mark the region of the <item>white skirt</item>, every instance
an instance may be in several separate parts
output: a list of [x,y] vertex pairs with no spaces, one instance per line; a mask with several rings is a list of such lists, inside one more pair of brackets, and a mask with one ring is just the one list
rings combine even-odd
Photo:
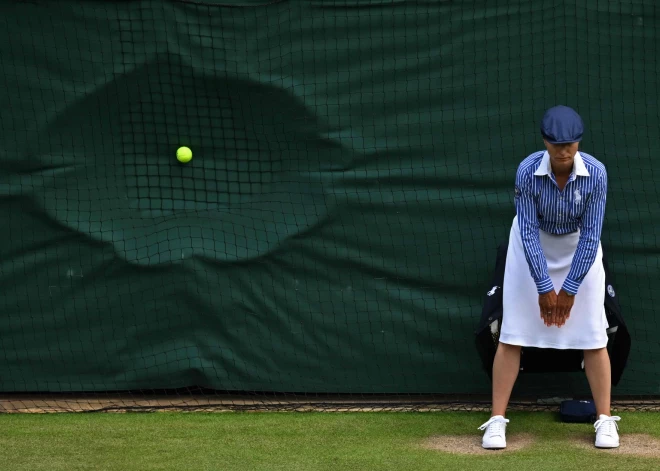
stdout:
[[[580,286],[569,318],[562,327],[546,326],[541,318],[537,290],[526,260],[517,218],[513,220],[510,235],[503,286],[503,317],[499,341],[506,344],[531,347],[561,349],[597,349],[606,347],[608,341],[607,332],[608,325],[604,309],[605,289],[605,274],[602,262],[602,248],[600,243],[595,261]],[[548,264],[548,272],[557,293],[560,290],[570,270],[572,260],[579,242],[579,232],[557,236],[540,230],[540,244]]]

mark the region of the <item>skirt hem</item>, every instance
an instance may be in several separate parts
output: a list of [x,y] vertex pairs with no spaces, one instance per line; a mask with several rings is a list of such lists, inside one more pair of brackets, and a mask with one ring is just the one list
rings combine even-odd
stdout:
[[525,347],[554,349],[561,350],[593,350],[607,347],[607,340],[603,345],[595,346],[556,344],[549,342],[538,342],[538,338],[531,342],[529,339],[518,338],[514,338],[510,336],[505,336],[501,335],[499,341],[499,342],[504,344]]

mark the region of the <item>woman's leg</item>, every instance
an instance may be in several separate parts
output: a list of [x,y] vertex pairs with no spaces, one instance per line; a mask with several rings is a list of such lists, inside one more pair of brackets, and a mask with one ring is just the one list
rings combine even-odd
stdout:
[[505,344],[500,342],[497,349],[493,366],[493,381],[492,404],[492,416],[500,415],[505,416],[506,411],[512,390],[518,375],[520,364],[520,360],[521,346]]
[[602,414],[610,416],[611,384],[611,368],[609,356],[606,348],[591,350],[584,350],[584,356],[585,370],[594,400],[598,417]]

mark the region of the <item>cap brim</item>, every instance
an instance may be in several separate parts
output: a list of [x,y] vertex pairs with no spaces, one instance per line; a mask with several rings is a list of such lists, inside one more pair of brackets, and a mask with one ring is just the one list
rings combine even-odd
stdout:
[[542,134],[544,139],[549,143],[552,144],[562,144],[580,142],[582,139],[582,137],[576,138],[578,139],[568,140],[556,140],[552,139],[547,136]]

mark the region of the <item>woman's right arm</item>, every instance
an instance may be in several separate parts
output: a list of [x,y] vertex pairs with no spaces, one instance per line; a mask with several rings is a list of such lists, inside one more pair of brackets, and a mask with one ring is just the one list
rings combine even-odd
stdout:
[[519,167],[516,177],[515,190],[515,204],[522,241],[526,258],[531,275],[535,282],[539,295],[554,290],[554,286],[548,274],[547,262],[540,243],[538,214],[532,190],[533,169],[529,167],[523,168]]
[[548,326],[555,324],[559,326],[566,321],[555,319],[555,308],[557,297],[552,281],[548,274],[547,262],[540,243],[538,215],[532,189],[533,170],[529,167],[524,168],[520,166],[517,172],[515,187],[515,204],[524,252],[531,275],[536,285],[539,298],[540,315],[544,322]]

